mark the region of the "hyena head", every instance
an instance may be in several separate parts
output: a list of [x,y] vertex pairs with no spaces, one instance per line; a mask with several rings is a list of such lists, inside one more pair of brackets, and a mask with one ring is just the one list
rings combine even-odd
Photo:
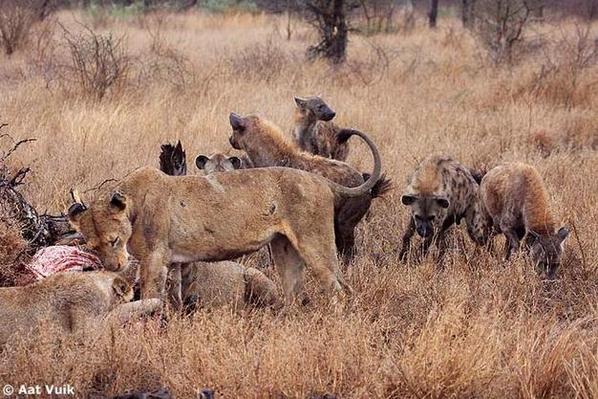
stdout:
[[530,254],[532,261],[540,271],[545,271],[548,278],[554,278],[557,270],[560,265],[565,241],[569,234],[569,232],[565,227],[561,227],[556,233],[548,234],[540,234],[530,231],[528,234],[528,243],[530,250]]
[[417,233],[423,238],[428,238],[439,231],[446,217],[448,208],[450,204],[446,196],[442,195],[428,195],[422,196],[415,194],[404,194],[401,199],[403,204],[411,207],[412,215],[415,225]]
[[316,96],[302,98],[298,97],[294,97],[295,102],[298,108],[299,113],[308,120],[316,120],[329,121],[333,119],[336,114],[320,97]]
[[234,156],[228,157],[221,153],[215,153],[210,156],[202,155],[197,156],[195,162],[198,169],[204,171],[202,172],[206,175],[216,172],[224,172],[242,168],[242,163],[239,158]]

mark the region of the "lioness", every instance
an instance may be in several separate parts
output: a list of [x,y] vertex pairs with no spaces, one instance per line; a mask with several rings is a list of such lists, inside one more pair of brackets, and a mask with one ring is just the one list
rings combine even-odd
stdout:
[[0,329],[0,345],[5,345],[12,333],[27,334],[37,331],[41,327],[54,329],[58,332],[68,333],[85,332],[95,332],[99,327],[116,323],[123,323],[134,317],[153,313],[161,308],[161,301],[157,299],[129,302],[133,297],[133,291],[129,283],[116,273],[102,271],[98,272],[64,272],[55,274],[40,281],[26,286],[16,287],[0,288],[0,317],[3,322]]
[[140,168],[121,180],[114,190],[96,199],[89,208],[80,203],[73,204],[68,211],[70,223],[86,238],[88,246],[97,252],[108,270],[118,271],[126,265],[129,251],[140,263],[141,298],[163,297],[168,265],[178,262],[213,261],[229,260],[254,251],[270,243],[274,260],[281,277],[287,302],[302,290],[304,265],[313,272],[323,286],[350,293],[351,289],[339,274],[334,242],[334,205],[338,198],[361,196],[369,192],[380,178],[381,161],[377,151],[374,155],[375,165],[371,178],[358,187],[348,188],[310,173],[290,168],[263,168],[240,170],[203,176],[169,176],[155,168],[147,167]]
[[[310,154],[300,149],[286,138],[278,127],[266,119],[256,115],[242,116],[233,113],[229,116],[232,132],[229,141],[233,148],[244,151],[255,167],[266,167],[283,166],[308,171],[347,187],[355,187],[363,184],[370,176],[364,175],[347,163]],[[383,196],[391,187],[391,182],[383,175],[376,182],[371,190],[358,197],[349,198],[345,197],[337,197],[335,203],[335,238],[337,249],[345,261],[351,260],[355,253],[355,228],[369,210],[373,198]],[[378,150],[369,137],[360,131],[349,129],[343,129],[343,136],[346,140],[353,135],[359,136],[368,144],[374,156],[378,156]]]
[[[222,262],[196,262],[188,264],[174,264],[170,266],[167,286],[170,300],[175,308],[181,308],[184,303],[187,312],[194,310],[197,306],[208,307],[228,305],[236,308],[250,305],[280,307],[280,300],[275,284],[262,272],[256,269],[244,267],[238,263],[229,261]],[[182,176],[186,174],[186,155],[179,140],[176,147],[169,144],[162,145],[160,157],[160,169],[168,175]],[[220,153],[214,153],[210,156],[200,155],[196,157],[196,165],[205,175],[216,172],[231,171],[242,167],[242,161],[236,157],[228,157]]]

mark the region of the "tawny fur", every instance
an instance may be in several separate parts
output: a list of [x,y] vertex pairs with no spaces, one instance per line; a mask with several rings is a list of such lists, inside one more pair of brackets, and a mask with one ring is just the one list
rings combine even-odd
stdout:
[[100,332],[102,328],[125,322],[132,318],[152,313],[160,309],[161,301],[157,300],[129,302],[133,297],[131,285],[116,273],[102,271],[98,272],[68,272],[58,273],[43,280],[26,286],[18,287],[0,288],[0,316],[4,321],[0,330],[0,345],[4,345],[13,333],[23,335],[39,332],[41,328],[57,334],[86,333],[94,334]]
[[560,263],[563,249],[563,244],[568,235],[567,229],[563,227],[557,231],[557,225],[549,205],[549,197],[542,178],[538,172],[533,166],[523,163],[516,162],[502,164],[489,171],[482,179],[480,196],[485,209],[494,227],[492,234],[502,232],[507,238],[506,255],[508,259],[514,250],[518,250],[520,241],[525,238],[525,242],[534,263],[547,273],[549,277],[553,277]]
[[[286,138],[280,129],[270,121],[255,115],[244,117],[236,116],[236,122],[231,119],[233,126],[233,132],[230,141],[233,147],[244,151],[256,167],[266,167],[281,166],[308,171],[317,174],[346,187],[355,187],[363,184],[364,178],[361,173],[346,163],[310,154],[301,150]],[[390,181],[384,177],[378,178],[372,190],[359,197],[353,198],[339,197],[335,203],[335,228],[336,244],[340,254],[349,259],[355,254],[355,228],[367,212],[375,195],[383,195],[390,187]],[[363,133],[356,131],[349,131],[348,135]],[[372,151],[378,156],[377,149],[373,147]],[[234,126],[235,122],[244,126]]]
[[214,307],[225,306],[236,308],[242,308],[248,306],[265,306],[277,308],[282,304],[275,285],[264,273],[254,268],[247,268],[238,263],[229,261],[209,263],[201,262],[193,263],[187,268],[182,268],[182,279],[183,283],[182,296],[186,306]]
[[424,239],[422,252],[426,253],[433,242],[437,241],[441,257],[445,250],[445,231],[454,224],[459,224],[462,219],[466,220],[467,230],[471,238],[476,242],[481,244],[487,225],[480,216],[478,208],[478,196],[479,186],[468,169],[447,155],[433,155],[424,159],[416,168],[402,197],[403,204],[411,207],[411,214],[407,228],[404,234],[402,248],[400,254],[401,258],[405,258],[409,250],[412,237],[416,231]]
[[[235,262],[226,261],[209,263],[205,262],[198,262],[187,264],[177,264],[171,265],[167,287],[171,303],[176,307],[180,307],[184,304],[186,309],[190,310],[199,306],[204,307],[221,306],[226,305],[237,308],[248,305],[280,307],[281,303],[275,284],[260,271],[253,268],[246,268]],[[227,156],[217,152],[209,156],[199,155],[196,159],[196,166],[205,175],[216,172],[222,172],[231,171],[243,167],[242,162],[239,158]],[[186,159],[180,141],[177,149],[179,164],[186,165]],[[161,171],[177,170],[167,163],[160,162]],[[166,158],[163,154],[168,147],[163,145],[160,159]],[[185,175],[180,171],[178,175]]]
[[334,124],[331,120],[335,115],[334,111],[319,97],[315,96],[302,99],[297,97],[295,99],[296,106],[294,114],[294,119],[293,138],[296,145],[304,151],[327,158],[346,161],[349,151],[349,147],[347,141],[341,142],[336,138],[341,128]]
[[[292,300],[302,289],[304,266],[313,273],[324,288],[352,292],[340,275],[334,247],[334,231],[333,222],[335,197],[359,196],[370,190],[374,184],[371,180],[358,187],[347,188],[313,174],[289,168],[260,168],[212,174],[204,177],[194,176],[169,176],[154,168],[145,167],[139,169],[120,181],[114,189],[99,196],[88,208],[77,203],[69,208],[69,220],[86,239],[88,246],[97,252],[108,270],[119,270],[125,265],[129,252],[140,261],[141,298],[163,297],[168,265],[175,263],[231,260],[270,244],[274,260],[283,281],[283,287],[287,300]],[[380,160],[377,156],[372,180],[380,178]]]

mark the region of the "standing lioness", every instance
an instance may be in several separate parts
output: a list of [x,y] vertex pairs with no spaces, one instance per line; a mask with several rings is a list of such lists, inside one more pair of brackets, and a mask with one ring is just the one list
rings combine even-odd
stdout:
[[290,168],[270,168],[242,170],[213,174],[204,177],[190,176],[169,176],[154,168],[146,167],[137,170],[122,180],[114,191],[97,199],[88,209],[82,204],[75,204],[69,208],[69,220],[86,239],[89,247],[97,251],[107,269],[119,270],[125,266],[129,252],[140,261],[141,298],[162,297],[168,266],[176,262],[214,261],[229,260],[254,251],[270,243],[274,260],[281,277],[287,301],[301,291],[304,265],[313,271],[318,280],[326,287],[351,292],[339,274],[335,249],[333,220],[335,197],[358,196],[368,192],[380,177],[380,159],[376,153],[374,171],[371,178],[359,187],[347,188],[310,173]]

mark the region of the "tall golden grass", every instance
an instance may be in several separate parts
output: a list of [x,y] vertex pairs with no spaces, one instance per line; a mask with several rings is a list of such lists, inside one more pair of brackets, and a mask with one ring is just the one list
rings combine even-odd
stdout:
[[[261,15],[209,15],[190,13],[105,21],[98,30],[126,36],[127,52],[136,63],[124,88],[107,94],[101,101],[51,80],[52,71],[40,70],[35,45],[0,62],[0,116],[17,138],[34,137],[39,140],[22,150],[17,161],[34,169],[24,191],[38,208],[59,212],[67,208],[69,187],[89,190],[108,178],[119,178],[140,165],[157,165],[160,144],[181,139],[189,155],[219,150],[228,152],[228,114],[258,112],[290,131],[294,95],[320,94],[338,112],[338,123],[368,132],[380,147],[385,168],[397,187],[386,199],[375,200],[370,217],[359,226],[359,253],[349,280],[357,294],[344,310],[337,313],[318,300],[315,281],[305,284],[316,301],[306,307],[292,308],[282,315],[266,311],[199,310],[192,318],[173,317],[166,327],[154,321],[132,325],[94,342],[81,343],[47,335],[18,338],[0,354],[0,384],[72,384],[78,396],[118,394],[128,389],[170,388],[179,398],[192,397],[198,388],[213,387],[222,398],[302,398],[331,392],[343,398],[548,397],[598,398],[598,206],[598,116],[597,68],[583,69],[567,104],[556,94],[568,86],[567,73],[540,75],[546,55],[541,51],[527,52],[513,68],[492,67],[474,39],[453,20],[444,19],[437,30],[428,30],[422,21],[412,32],[367,37],[351,36],[348,65],[333,70],[324,62],[305,63],[304,49],[315,40],[309,27],[296,23],[293,39],[287,42],[283,19]],[[404,182],[418,161],[430,153],[447,153],[471,167],[490,167],[502,161],[521,160],[535,165],[545,179],[556,218],[573,229],[558,279],[545,282],[521,256],[508,262],[483,250],[476,251],[458,228],[441,272],[430,258],[417,265],[398,261],[397,250],[409,211],[399,203]],[[156,55],[151,49],[158,26],[162,46],[176,52],[188,69],[155,74],[141,73],[143,62]],[[355,140],[349,162],[365,172],[372,167],[366,147]],[[534,26],[548,42],[560,32],[573,32],[577,20],[561,21],[557,27]],[[56,16],[66,28],[76,30],[86,14],[65,12]],[[558,55],[559,48],[547,46],[552,55]],[[59,31],[51,41],[61,41]]]

